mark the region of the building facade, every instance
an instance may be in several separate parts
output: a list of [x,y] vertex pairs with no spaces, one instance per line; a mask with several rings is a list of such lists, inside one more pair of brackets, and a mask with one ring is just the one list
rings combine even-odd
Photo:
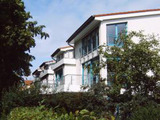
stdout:
[[52,70],[54,71],[55,75],[54,81],[55,85],[54,87],[55,87],[56,92],[62,92],[60,91],[69,92],[76,92],[80,91],[81,80],[81,76],[75,73],[76,69],[76,61],[74,53],[74,48],[70,46],[67,46],[59,48],[50,56],[57,62],[51,66]]
[[37,87],[39,87],[42,94],[51,94],[53,93],[55,89],[54,88],[54,81],[53,81],[55,74],[53,70],[51,69],[51,65],[55,64],[55,61],[53,60],[51,61],[47,61],[42,63],[39,68],[35,70],[32,74],[34,78],[34,82]]
[[[103,45],[110,46],[114,46],[115,42],[115,40],[117,40],[119,34],[123,32],[128,33],[126,32],[133,31],[144,31],[144,34],[154,34],[156,35],[160,33],[160,9],[152,9],[148,10],[144,10],[124,12],[106,14],[94,15],[89,18],[76,30],[66,42],[70,45],[70,47],[58,49],[52,54],[52,56],[55,60],[56,57],[57,62],[53,65],[52,66],[52,70],[53,70],[55,74],[55,78],[52,80],[56,81],[57,92],[66,91],[80,91],[80,86],[90,86],[98,82],[98,80],[99,76],[93,74],[93,66],[97,61],[101,61],[102,57],[99,55],[98,50],[99,46]],[[101,68],[100,74],[102,78],[107,78],[107,67],[102,69]],[[67,51],[72,51],[73,56],[70,58],[66,58],[64,57]],[[133,41],[138,42],[138,38]],[[108,83],[106,80],[106,84],[109,84],[109,80]],[[61,84],[63,84],[62,86],[58,88]],[[63,81],[62,83],[60,82]]]

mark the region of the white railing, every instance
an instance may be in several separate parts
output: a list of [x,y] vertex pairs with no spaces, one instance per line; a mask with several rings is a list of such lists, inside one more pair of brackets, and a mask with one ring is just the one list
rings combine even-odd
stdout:
[[82,75],[79,75],[69,74],[62,77],[62,78],[54,80],[56,81],[56,84],[55,85],[57,92],[66,91],[71,91],[75,92],[80,91],[80,88],[82,84]]
[[53,70],[64,64],[70,64],[75,65],[76,64],[76,60],[73,58],[64,58],[62,59],[56,63],[52,65],[52,68]]
[[53,74],[53,70],[51,69],[46,69],[48,70],[43,70],[40,75],[41,78],[47,74]]

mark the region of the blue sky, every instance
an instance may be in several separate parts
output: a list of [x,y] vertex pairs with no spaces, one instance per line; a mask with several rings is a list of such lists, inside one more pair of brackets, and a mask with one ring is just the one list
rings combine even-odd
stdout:
[[[79,26],[92,15],[97,14],[109,13],[116,12],[120,12],[132,10],[153,9],[160,8],[160,0],[23,0],[25,4],[26,8],[26,11],[30,11],[31,14],[34,20],[38,21],[39,26],[40,25],[45,25],[46,27],[44,30],[48,33],[49,33],[50,37],[46,40],[41,40],[39,37],[35,38],[36,40],[36,47],[31,49],[31,54],[35,56],[36,58],[32,63],[33,67],[31,67],[31,71],[33,72],[36,68],[38,68],[41,63],[45,61],[51,60],[51,59],[50,55],[59,47],[65,46],[67,45],[66,41]],[[28,78],[32,79],[32,76]]]

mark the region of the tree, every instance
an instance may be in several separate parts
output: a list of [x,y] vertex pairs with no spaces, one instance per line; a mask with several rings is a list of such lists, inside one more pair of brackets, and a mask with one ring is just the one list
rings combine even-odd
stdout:
[[[131,32],[126,35],[122,34],[120,34],[118,39],[115,43],[116,45],[112,47],[106,46],[101,46],[100,51],[100,53],[103,58],[101,62],[100,61],[100,66],[99,68],[107,67],[107,72],[108,76],[107,81],[110,82],[110,89],[107,89],[106,93],[108,97],[108,105],[111,109],[111,107],[116,107],[117,105],[121,106],[121,119],[125,119],[130,116],[131,112],[132,111],[136,110],[137,106],[142,106],[145,104],[149,104],[151,100],[152,101],[156,102],[158,105],[159,101],[159,95],[158,93],[160,89],[159,88],[158,84],[157,84],[160,79],[160,55],[159,42],[156,36],[152,35],[145,35],[141,32]],[[121,94],[121,89],[125,89],[125,93]],[[134,42],[134,40],[138,40],[139,42],[138,43]]]
[[30,13],[25,11],[25,7],[23,1],[21,0],[0,0],[0,51],[0,92],[1,92],[3,88],[7,88],[17,83],[24,78],[21,77],[30,75],[30,71],[29,67],[32,66],[30,62],[34,60],[34,56],[30,55],[30,49],[36,45],[34,37],[39,35],[41,38],[45,38],[45,39],[50,36],[47,33],[43,32],[44,25],[42,25],[38,26],[36,21],[31,21],[32,15],[31,17]]

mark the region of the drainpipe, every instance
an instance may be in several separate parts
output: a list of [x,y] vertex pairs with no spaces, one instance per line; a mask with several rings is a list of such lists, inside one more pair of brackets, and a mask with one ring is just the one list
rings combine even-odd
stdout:
[[69,43],[68,44],[68,45],[74,48],[74,46]]
[[55,61],[58,61],[53,57],[51,58]]
[[[68,41],[68,45],[72,47],[73,47],[74,50],[75,50],[74,47],[75,46],[71,45]],[[75,51],[74,51],[74,59],[75,57]]]

